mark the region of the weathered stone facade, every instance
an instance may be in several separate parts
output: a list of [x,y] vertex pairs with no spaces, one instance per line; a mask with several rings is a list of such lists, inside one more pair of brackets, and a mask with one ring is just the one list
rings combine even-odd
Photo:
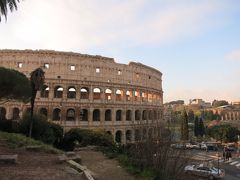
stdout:
[[[139,63],[131,62],[128,65],[116,63],[114,59],[100,56],[95,56],[69,52],[62,52],[43,50],[0,50],[0,66],[17,70],[24,73],[29,77],[30,72],[41,66],[45,72],[45,85],[42,91],[37,94],[35,106],[35,111],[45,115],[49,121],[62,125],[65,130],[76,127],[87,128],[91,129],[100,128],[104,129],[113,135],[116,141],[123,143],[130,142],[148,135],[153,135],[156,131],[156,125],[163,121],[163,97],[161,73],[157,70]],[[20,118],[25,110],[29,110],[30,104],[25,104],[18,102],[8,102],[0,106],[2,108],[1,117],[7,116],[5,118],[15,120]]]

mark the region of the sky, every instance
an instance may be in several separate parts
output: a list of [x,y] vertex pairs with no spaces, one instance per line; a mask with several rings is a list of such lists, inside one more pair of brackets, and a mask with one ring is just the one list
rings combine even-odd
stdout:
[[200,98],[211,103],[215,99],[220,100],[224,99],[230,102],[240,101],[240,0],[234,0],[122,0],[23,0],[18,5],[18,10],[8,14],[7,21],[3,20],[0,24],[0,49],[46,49],[64,51],[71,51],[86,54],[113,57],[117,63],[122,63],[127,64],[131,61],[139,62],[157,69],[163,73],[162,81],[163,79],[164,102],[182,99],[188,104],[189,99]]

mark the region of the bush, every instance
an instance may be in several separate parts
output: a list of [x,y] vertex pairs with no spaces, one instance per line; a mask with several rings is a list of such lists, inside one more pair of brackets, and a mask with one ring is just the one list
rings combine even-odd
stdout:
[[[33,122],[32,137],[37,140],[39,140],[43,142],[48,144],[52,144],[57,147],[63,136],[63,130],[61,126],[51,123],[46,121],[45,117],[41,115],[36,115],[36,113],[33,117]],[[31,120],[29,112],[23,115],[23,120],[20,121],[19,128],[19,132],[28,136],[29,132],[30,122]]]
[[75,128],[73,129],[72,129],[66,133],[65,134],[62,143],[62,148],[65,150],[73,150],[76,144],[77,146],[83,147],[89,145],[94,145],[106,147],[110,148],[114,148],[115,146],[112,136],[106,133],[105,131],[101,130],[92,130]]
[[12,121],[8,120],[0,120],[0,131],[11,132],[12,132]]

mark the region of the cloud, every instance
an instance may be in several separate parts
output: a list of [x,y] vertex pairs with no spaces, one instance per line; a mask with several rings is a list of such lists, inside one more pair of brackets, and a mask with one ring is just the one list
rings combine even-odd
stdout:
[[240,49],[235,49],[237,50],[234,50],[228,54],[226,55],[226,59],[234,61],[240,62]]
[[0,48],[24,48],[70,50],[79,50],[92,48],[96,47],[119,46],[125,47],[152,44],[167,43],[172,42],[199,34],[215,25],[212,15],[222,10],[223,4],[218,1],[203,1],[199,2],[193,1],[171,1],[171,3],[158,3],[154,6],[153,1],[143,0],[119,0],[115,1],[105,0],[100,3],[96,0],[87,1],[81,0],[71,0],[67,1],[51,0],[34,0],[30,1],[25,1],[20,4],[18,11],[13,13],[8,19],[7,24],[0,24],[0,34],[5,34],[1,39]]

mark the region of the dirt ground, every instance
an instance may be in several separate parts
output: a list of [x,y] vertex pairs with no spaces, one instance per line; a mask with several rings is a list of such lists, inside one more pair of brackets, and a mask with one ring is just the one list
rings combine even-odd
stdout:
[[[17,164],[0,164],[0,180],[83,180],[84,178],[78,173],[74,170],[70,168],[67,164],[61,164],[58,159],[58,155],[41,152],[36,152],[28,151],[23,148],[17,148],[15,149],[7,147],[0,143],[0,155],[9,155],[18,154],[18,160]],[[81,155],[82,161],[82,165],[87,166],[88,169],[94,173],[97,180],[133,180],[137,179],[127,173],[123,168],[119,166],[117,160],[109,159],[103,155],[103,153],[96,151],[86,149],[82,151],[76,152]]]
[[77,153],[81,156],[82,160],[82,165],[87,166],[87,168],[91,170],[95,175],[97,179],[98,180],[133,180],[137,179],[130,175],[121,167],[117,161],[117,160],[112,159],[108,159],[108,158],[104,156],[102,152],[91,150],[82,150]]
[[18,163],[14,165],[12,164],[0,164],[0,180],[82,180],[83,178],[74,170],[70,168],[65,164],[60,164],[58,160],[58,155],[41,152],[33,152],[27,151],[22,148],[18,148],[14,149],[6,147],[0,143],[0,154],[5,155],[18,154]]

